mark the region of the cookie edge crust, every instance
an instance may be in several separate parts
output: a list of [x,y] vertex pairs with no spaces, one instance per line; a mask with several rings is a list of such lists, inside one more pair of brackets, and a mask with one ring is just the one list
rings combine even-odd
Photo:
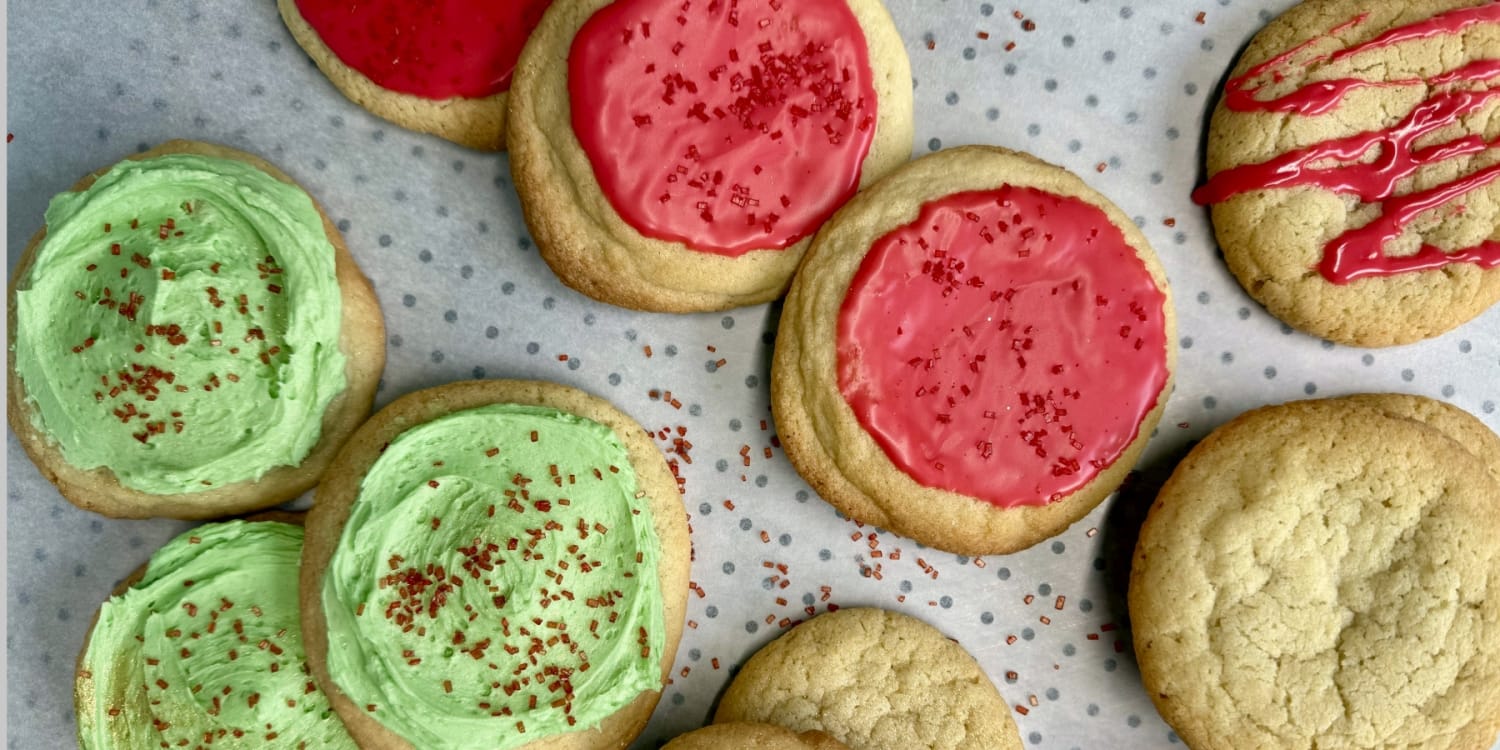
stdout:
[[[1230,216],[1240,212],[1259,212],[1267,205],[1239,194],[1209,207],[1215,236],[1227,267],[1247,294],[1275,318],[1307,334],[1352,346],[1378,348],[1408,344],[1440,336],[1477,318],[1500,300],[1500,267],[1484,270],[1467,263],[1454,263],[1434,270],[1360,279],[1343,286],[1330,283],[1314,271],[1313,277],[1330,296],[1314,307],[1301,292],[1302,280],[1276,277],[1261,268],[1256,239],[1229,232]],[[1230,67],[1226,81],[1310,38],[1325,33],[1371,8],[1357,0],[1304,0],[1260,27]],[[1260,129],[1254,123],[1271,123],[1297,115],[1230,112],[1225,105],[1222,87],[1211,114],[1205,145],[1205,171],[1209,178],[1235,165],[1231,153],[1247,132]],[[1356,316],[1347,310],[1372,306],[1365,300],[1402,300],[1421,297],[1424,290],[1459,285],[1453,274],[1469,281],[1473,293],[1466,299],[1420,317],[1404,315],[1389,319]],[[1434,13],[1476,3],[1464,1],[1419,0]]]
[[[544,260],[565,284],[593,298],[622,307],[654,312],[701,312],[726,310],[773,300],[783,295],[813,235],[781,250],[753,250],[734,258],[692,250],[682,243],[647,238],[621,218],[604,195],[589,160],[571,126],[571,103],[567,84],[568,54],[578,29],[610,0],[555,0],[524,47],[513,80],[508,124],[512,175],[526,223]],[[864,32],[877,100],[875,135],[861,165],[861,189],[910,159],[914,128],[909,57],[893,20],[879,0],[844,0]]]
[[[1214,728],[1225,721],[1202,706],[1188,706],[1184,696],[1163,693],[1167,672],[1155,662],[1153,640],[1164,637],[1165,627],[1179,620],[1176,610],[1157,596],[1148,578],[1149,547],[1169,546],[1152,543],[1159,536],[1170,539],[1183,502],[1190,502],[1191,494],[1177,488],[1189,482],[1188,472],[1203,472],[1194,466],[1228,450],[1219,446],[1246,439],[1245,433],[1258,433],[1258,423],[1289,413],[1303,419],[1364,413],[1380,420],[1413,424],[1430,433],[1431,438],[1453,447],[1494,475],[1500,455],[1493,452],[1500,439],[1472,415],[1447,403],[1421,396],[1393,393],[1370,393],[1328,398],[1298,400],[1263,406],[1246,411],[1213,430],[1183,458],[1152,504],[1132,556],[1127,599],[1135,654],[1144,687],[1158,713],[1189,746],[1208,748],[1254,747],[1256,740],[1245,739],[1246,744],[1226,744]],[[1486,750],[1500,736],[1500,708],[1495,708],[1488,719],[1470,722],[1447,747]],[[1459,440],[1480,437],[1478,449]],[[1492,481],[1496,500],[1500,502],[1500,482]],[[1489,435],[1480,435],[1473,430],[1476,426]]]
[[[412,748],[411,744],[361,709],[331,679],[327,668],[328,634],[321,594],[324,574],[340,539],[364,475],[379,456],[382,447],[404,431],[450,413],[491,404],[508,403],[548,407],[589,419],[611,428],[624,445],[641,486],[651,500],[653,523],[662,549],[657,571],[662,593],[666,636],[660,659],[663,685],[667,683],[685,622],[690,562],[690,537],[681,497],[664,457],[639,424],[605,400],[569,386],[542,381],[488,380],[456,382],[403,395],[377,413],[356,432],[339,454],[316,491],[314,506],[307,518],[300,584],[304,645],[315,680],[360,746],[377,750]],[[643,730],[663,691],[645,691],[595,728],[554,735],[520,746],[525,750],[592,750],[624,747]]]
[[[335,273],[341,297],[339,348],[345,357],[345,387],[324,409],[319,440],[298,465],[273,467],[258,479],[240,481],[200,492],[151,495],[122,485],[107,466],[86,471],[69,464],[53,439],[31,423],[34,410],[16,370],[14,348],[7,347],[7,414],[10,427],[41,474],[54,484],[68,501],[81,508],[114,518],[165,518],[204,520],[271,507],[294,499],[314,486],[338,450],[369,413],[385,363],[384,319],[372,287],[349,252],[342,237],[317,200],[284,172],[260,157],[216,144],[185,140],[172,140],[90,173],[68,190],[80,193],[118,164],[172,154],[190,154],[245,162],[280,181],[298,188],[307,196],[322,219],[324,231],[335,252]],[[13,342],[16,334],[16,292],[26,280],[47,230],[45,224],[32,238],[12,273],[8,293],[8,335]]]
[[[1147,444],[1172,391],[1176,367],[1175,311],[1166,274],[1140,230],[1118,208],[1072,173],[1023,153],[993,147],[970,146],[944,150],[912,162],[853,199],[820,231],[786,300],[776,340],[771,373],[771,402],[779,436],[794,467],[824,499],[851,518],[886,528],[936,548],[969,556],[1017,552],[1059,533],[1091,511],[1121,484]],[[1005,508],[956,492],[923,486],[897,467],[859,423],[837,386],[837,318],[852,278],[874,240],[916,219],[923,203],[959,192],[994,189],[1004,185],[1031,187],[1084,201],[1103,210],[1134,250],[1162,294],[1167,377],[1153,407],[1137,426],[1137,434],[1114,462],[1083,487],[1053,504]]]
[[432,99],[385,88],[342,61],[303,17],[294,0],[277,0],[277,6],[284,23],[294,39],[340,93],[372,114],[408,130],[434,135],[462,146],[482,151],[504,151],[506,147],[507,115],[507,90],[476,98],[457,96],[444,99]]

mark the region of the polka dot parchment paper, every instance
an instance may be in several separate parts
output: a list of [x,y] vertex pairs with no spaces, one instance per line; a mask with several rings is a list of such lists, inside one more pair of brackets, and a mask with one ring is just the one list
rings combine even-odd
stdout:
[[[47,3],[14,3],[9,11],[8,250],[11,268],[40,221],[47,200],[89,171],[173,137],[219,142],[265,156],[297,179],[324,205],[379,294],[388,327],[388,363],[376,407],[415,389],[476,377],[542,378],[604,395],[652,431],[682,477],[695,547],[686,629],[658,710],[636,747],[649,748],[708,721],[716,697],[750,654],[798,621],[840,605],[898,609],[931,622],[974,654],[1009,702],[1027,748],[1167,748],[1183,744],[1159,718],[1139,682],[1124,603],[1130,551],[1152,492],[1191,443],[1236,414],[1266,403],[1360,391],[1402,391],[1446,399],[1500,430],[1500,307],[1437,339],[1393,349],[1361,350],[1318,340],[1281,325],[1240,289],[1221,261],[1205,212],[1187,197],[1199,180],[1204,121],[1225,70],[1253,32],[1292,3],[1283,0],[889,0],[912,61],[918,154],[961,144],[993,144],[1024,150],[1079,173],[1139,223],[1166,267],[1177,301],[1180,359],[1175,392],[1144,459],[1122,492],[1064,533],[1018,555],[970,558],[927,549],[899,536],[841,518],[798,477],[781,450],[769,410],[768,375],[779,307],[764,305],[715,314],[671,315],[630,312],[591,301],[557,282],[525,231],[505,156],[479,153],[392,126],[342,98],[295,44],[270,3],[125,0],[62,12]],[[7,743],[10,748],[58,747],[73,734],[73,664],[92,613],[117,582],[187,524],[110,520],[76,509],[43,480],[10,434],[7,444]]]

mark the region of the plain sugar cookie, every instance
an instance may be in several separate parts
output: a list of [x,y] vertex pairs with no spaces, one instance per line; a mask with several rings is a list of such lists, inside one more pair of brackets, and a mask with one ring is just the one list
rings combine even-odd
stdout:
[[770,379],[776,427],[789,459],[820,495],[846,515],[950,552],[973,555],[1014,552],[1057,534],[1093,509],[1117,488],[1149,439],[1170,393],[1176,355],[1175,319],[1166,276],[1144,236],[1118,208],[1071,173],[1024,154],[986,146],[945,150],[913,161],[853,199],[819,232],[787,298],[779,324]]
[[797,625],[750,657],[723,695],[714,719],[716,725],[728,722],[765,722],[800,732],[815,730],[825,732],[854,750],[1021,750],[1021,742],[1008,705],[971,655],[932,626],[909,616],[879,609],[849,608],[823,614]]
[[683,630],[691,546],[679,491],[665,460],[644,428],[603,400],[565,386],[544,382],[495,380],[454,383],[405,395],[375,415],[351,440],[321,483],[309,516],[300,587],[306,648],[313,675],[362,748],[600,750],[625,747],[643,729],[662,692]]
[[1421,397],[1381,395],[1291,403],[1252,410],[1214,431],[1183,460],[1161,491],[1142,529],[1132,567],[1129,598],[1134,644],[1145,687],[1168,724],[1193,748],[1443,748],[1486,750],[1500,734],[1500,518],[1500,483],[1492,476],[1494,436],[1461,444],[1474,434],[1475,420]]
[[850,195],[910,158],[913,134],[910,65],[900,36],[881,0],[782,0],[770,3],[683,3],[677,0],[560,0],[551,6],[522,53],[511,94],[509,146],[513,179],[528,227],[543,258],[565,284],[601,301],[640,310],[675,312],[718,310],[765,302],[782,296],[814,232]]
[[212,518],[274,506],[310,490],[341,445],[368,414],[384,364],[385,329],[376,297],[337,231],[312,198],[276,167],[252,155],[213,144],[173,140],[88,176],[49,204],[45,226],[31,240],[12,275],[9,299],[8,420],[30,458],[70,503],[114,517]]
[[1375,3],[1358,0],[1307,0],[1270,23],[1256,35],[1232,71],[1208,129],[1207,182],[1194,193],[1195,201],[1212,205],[1213,224],[1227,264],[1244,288],[1274,315],[1297,329],[1337,342],[1370,347],[1408,343],[1441,334],[1477,316],[1500,298],[1500,150],[1494,146],[1500,93],[1495,60],[1500,59],[1500,5],[1479,0],[1409,0]]

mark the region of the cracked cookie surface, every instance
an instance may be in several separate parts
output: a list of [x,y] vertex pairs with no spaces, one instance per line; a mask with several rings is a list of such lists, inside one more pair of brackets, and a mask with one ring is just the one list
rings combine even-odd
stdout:
[[723,695],[714,722],[751,721],[771,723],[797,731],[822,730],[855,750],[905,750],[909,748],[1017,750],[1022,746],[1007,704],[972,656],[933,627],[911,617],[880,609],[854,608],[823,614],[799,625],[752,656]]
[[732,722],[708,726],[679,736],[666,744],[661,750],[847,750],[847,746],[825,733],[818,731],[808,731],[799,733],[774,725],[752,722]]
[[1500,483],[1494,479],[1495,437],[1477,420],[1453,407],[1423,398],[1388,394],[1284,404],[1251,411],[1213,432],[1184,459],[1160,493],[1142,530],[1132,569],[1130,605],[1135,647],[1146,688],[1165,719],[1193,748],[1489,748],[1500,731],[1500,553]]

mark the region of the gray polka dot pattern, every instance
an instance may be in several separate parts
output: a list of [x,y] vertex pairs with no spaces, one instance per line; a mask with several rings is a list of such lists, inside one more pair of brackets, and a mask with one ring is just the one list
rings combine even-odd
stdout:
[[[637,746],[648,747],[700,724],[736,667],[753,651],[798,621],[835,606],[871,605],[904,610],[935,624],[974,653],[1012,707],[1027,748],[1180,747],[1140,688],[1122,601],[1140,497],[1118,497],[1055,539],[1009,557],[971,558],[942,553],[843,518],[812,494],[783,456],[769,412],[768,365],[778,309],[770,305],[701,316],[644,315],[595,303],[559,284],[537,255],[520,216],[505,155],[480,154],[393,127],[340,97],[293,42],[268,3],[133,1],[60,17],[38,2],[11,8],[9,261],[12,268],[51,196],[89,171],[173,136],[214,141],[262,154],[294,176],[324,205],[384,303],[390,349],[378,406],[414,389],[470,377],[539,378],[570,384],[608,397],[652,431],[682,478],[696,549],[684,639],[655,716]],[[1205,113],[1220,77],[1250,33],[1291,0],[1096,0],[1002,3],[890,3],[912,59],[918,154],[974,142],[1022,149],[1077,172],[1135,218],[1160,255],[1174,286],[1181,346],[1175,393],[1140,470],[1159,473],[1193,441],[1240,412],[1270,402],[1359,391],[1404,391],[1444,398],[1500,428],[1500,308],[1438,340],[1374,353],[1333,345],[1292,332],[1248,298],[1221,264],[1205,211],[1190,204]],[[8,440],[8,747],[48,747],[73,734],[70,669],[92,613],[114,584],[187,524],[104,520],[68,505],[35,471],[12,435]]]

